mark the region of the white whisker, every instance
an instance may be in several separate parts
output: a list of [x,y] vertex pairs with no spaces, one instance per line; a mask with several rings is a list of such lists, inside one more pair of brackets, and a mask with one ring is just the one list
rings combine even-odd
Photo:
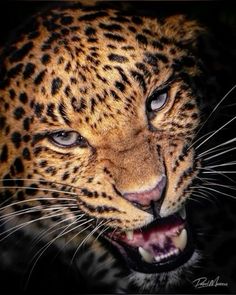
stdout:
[[236,161],[232,161],[232,162],[225,163],[216,165],[206,166],[203,168],[216,168],[224,166],[231,166],[236,165]]
[[[193,201],[199,203],[197,204],[202,204],[200,201],[194,198],[190,197],[188,197],[188,201]],[[197,197],[198,196],[193,193],[192,195],[193,197]]]
[[227,179],[231,182],[234,183],[236,183],[234,180],[227,175],[226,175],[220,171],[215,170],[208,168],[203,168],[203,167],[200,169],[204,171],[200,173],[205,174],[211,174],[215,175],[213,174],[218,174]]
[[[214,195],[212,194],[214,193],[207,191],[207,192],[202,188],[203,189],[199,188],[198,187],[197,193],[200,193],[206,196],[207,198],[210,194],[211,197],[216,198],[218,198]],[[194,192],[196,192],[195,189]]]
[[[26,283],[26,287],[28,285],[30,278],[37,263],[42,256],[50,246],[54,243],[56,239],[63,236],[63,231],[65,234],[66,229],[67,229],[75,223],[76,223],[76,220],[74,221],[68,225],[65,225],[63,228],[65,229],[59,234],[54,239],[50,241],[45,245],[38,251],[36,253],[31,260],[30,264],[37,256],[37,258],[34,262],[29,273],[28,278]],[[75,228],[70,229],[72,230]]]
[[[88,223],[88,222],[87,218],[82,224],[77,225],[71,229],[69,231],[68,229],[75,224],[77,224],[78,220],[76,219],[71,223],[70,223],[67,225],[65,225],[64,230],[59,233],[56,237],[51,240],[40,249],[34,256],[31,261],[32,261],[40,254],[40,256],[58,239],[69,233],[79,227],[83,226],[83,225]],[[36,262],[37,262],[40,257],[38,257]],[[39,253],[41,252],[41,254]]]
[[17,191],[11,195],[11,196],[6,199],[1,203],[0,204],[0,210],[1,210],[3,205],[8,202],[12,199],[14,199],[16,196],[18,192],[19,191],[21,190],[19,190]]
[[[236,171],[220,171],[214,170],[213,169],[214,173],[229,174],[235,174],[236,172]],[[205,171],[201,173],[207,174],[211,173],[213,173],[209,171]],[[206,169],[204,170],[209,170],[207,169]]]
[[4,231],[5,232],[0,233],[0,236],[7,234],[7,235],[0,239],[0,243],[1,242],[17,231],[35,222],[37,222],[41,220],[45,220],[51,218],[64,215],[60,212],[59,214],[54,214],[54,211],[53,214],[45,216],[32,220],[22,223],[19,224],[11,228]]
[[214,132],[214,131],[215,130],[211,131],[205,134],[198,138],[194,141],[193,141],[189,147],[188,146],[188,150],[192,147],[198,142],[205,137]]
[[35,206],[30,208],[24,209],[23,209],[12,212],[2,215],[0,215],[1,217],[0,216],[0,221],[1,221],[5,220],[4,221],[1,225],[3,225],[9,221],[10,220],[14,218],[25,214],[37,212],[41,211],[42,208],[39,206]]
[[234,121],[236,118],[236,116],[235,116],[232,118],[223,125],[220,127],[215,131],[206,139],[202,142],[195,148],[196,150],[205,143],[209,140],[224,128]]
[[[204,127],[211,117],[215,112],[218,108],[223,102],[233,91],[236,87],[236,85],[234,85],[223,97],[219,102],[214,108],[208,117],[202,125],[196,134],[196,137],[202,129]],[[196,148],[196,149],[200,147],[201,145],[207,141],[213,136],[214,136],[214,134],[216,134],[217,133],[213,133],[210,137],[205,140],[199,145]],[[229,123],[226,125],[225,125],[226,127]],[[224,127],[220,128],[220,131],[222,128]],[[235,117],[234,118],[235,120]]]
[[[15,202],[5,206],[1,208],[0,207],[0,211],[2,211],[15,205],[23,204],[25,203],[37,201],[44,200],[51,200],[55,201],[56,200],[57,202],[64,201],[68,201],[72,202],[71,201],[75,202],[74,204],[72,203],[71,205],[76,205],[77,201],[73,199],[61,197],[60,198],[46,197],[38,197],[36,198],[31,198]],[[70,204],[65,204],[68,205]]]
[[[77,220],[74,221],[65,227],[63,231],[50,241],[39,250],[34,256],[31,260],[32,262],[37,256],[37,258],[34,263],[29,273],[28,279],[26,285],[27,285],[34,269],[37,263],[42,256],[49,247],[58,239],[80,227],[88,223],[89,222],[91,222],[91,219],[84,222],[83,223],[76,226],[69,230],[66,230],[74,224],[77,223]],[[88,228],[92,225],[90,224],[87,228]],[[82,232],[84,230],[83,228]]]
[[225,188],[232,190],[236,190],[236,187],[232,186],[225,185],[217,183],[213,183],[215,182],[211,183],[205,183],[205,185],[217,186]]
[[215,198],[216,198],[215,196],[208,192],[207,193],[206,195],[205,191],[203,191],[199,189],[198,191],[195,191],[190,195],[196,197],[196,198],[200,198],[208,201],[213,204],[214,204],[213,200],[209,198],[209,194],[210,195]]
[[225,142],[211,148],[205,151],[198,155],[198,157],[200,157],[204,156],[204,155],[209,153],[210,151],[214,151],[220,147],[230,144],[236,141],[236,137],[233,138]]
[[233,147],[233,148],[226,150],[222,152],[216,154],[207,158],[204,158],[203,161],[207,161],[213,158],[215,158],[222,155],[230,152],[231,151],[235,150],[236,148],[236,147]]
[[[108,226],[106,227],[102,230],[100,231],[98,235],[95,239],[95,241],[99,239],[99,237],[105,233],[109,228],[110,230],[110,227]],[[109,219],[107,223],[111,222],[109,221]]]
[[71,260],[71,264],[73,262],[76,256],[76,255],[81,247],[82,247],[82,245],[86,243],[87,239],[88,241],[90,237],[101,227],[106,223],[107,224],[108,222],[101,221],[86,237],[87,238],[84,238],[82,242],[81,241],[78,247],[77,247],[75,252]]
[[199,187],[190,187],[194,189],[195,188],[195,189],[202,188],[205,190],[209,190],[218,193],[216,194],[224,195],[230,197],[234,199],[236,199],[236,197],[234,196],[221,191],[219,191],[215,189],[203,186],[199,186]]
[[[28,181],[33,183],[35,182],[39,182],[41,184],[45,183],[46,184],[54,185],[58,185],[71,188],[74,189],[79,189],[80,191],[80,188],[76,186],[70,184],[64,183],[53,181],[43,179],[27,178],[3,178],[5,179],[0,179],[0,182],[13,181]],[[60,191],[63,192],[65,191]]]
[[[79,235],[85,231],[93,225],[89,224],[88,226],[82,229],[82,230],[78,232],[69,239],[65,244],[62,249],[62,250],[74,239]],[[93,221],[93,219],[89,219],[91,220],[86,221],[86,223],[82,224],[83,225]],[[80,226],[80,225],[78,226],[79,228]]]
[[205,177],[201,177],[197,176],[195,177],[201,181],[205,181],[206,180],[207,181],[212,180],[216,181],[216,178]]
[[[60,227],[57,226],[61,224],[61,223],[68,222],[70,220],[74,220],[72,219],[76,218],[76,222],[81,221],[79,222],[84,221],[88,219],[82,219],[85,215],[86,214],[81,214],[78,216],[79,215],[74,216],[70,216],[67,218],[65,218],[60,221],[56,223],[51,227],[41,233],[34,238],[33,242],[36,244],[43,238],[45,239],[47,236],[51,235],[55,232],[60,230],[66,226],[67,225],[64,225]],[[76,211],[72,212],[74,213],[78,213],[82,211],[78,210]]]
[[0,187],[0,189],[24,189],[37,190],[41,191],[54,192],[66,194],[73,195],[79,195],[76,193],[66,191],[56,190],[57,189],[52,189],[37,187],[32,187],[28,186],[30,187],[24,186],[2,186],[4,187]]
[[[2,225],[7,222],[9,218],[12,217],[14,218],[15,217],[30,213],[38,212],[50,211],[54,211],[58,209],[64,208],[67,209],[67,208],[74,209],[78,208],[77,206],[73,205],[66,205],[66,206],[62,204],[57,204],[59,205],[55,205],[52,207],[43,207],[39,205],[24,209],[19,210],[12,212],[6,214],[0,215],[0,221],[4,220],[5,222]],[[5,221],[6,219],[7,221]]]
[[226,151],[227,150],[223,147],[216,149],[208,152],[208,153],[203,154],[205,155],[198,155],[197,154],[196,159],[200,159],[204,161],[205,161],[205,157],[208,157],[213,154],[214,156],[217,152],[218,153],[222,151]]

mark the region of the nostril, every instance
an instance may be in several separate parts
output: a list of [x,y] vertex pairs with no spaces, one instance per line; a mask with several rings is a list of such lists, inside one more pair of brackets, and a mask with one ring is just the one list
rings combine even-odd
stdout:
[[159,179],[157,183],[154,188],[150,189],[151,190],[132,192],[134,193],[126,193],[125,192],[124,197],[130,201],[138,204],[144,206],[150,206],[151,202],[155,202],[160,200],[163,194],[163,192],[166,186],[166,176],[164,175],[162,175]]

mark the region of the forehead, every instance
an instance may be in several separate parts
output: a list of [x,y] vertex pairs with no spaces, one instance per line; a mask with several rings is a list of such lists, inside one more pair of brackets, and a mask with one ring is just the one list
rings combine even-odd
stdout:
[[[153,76],[162,78],[160,70],[166,69],[170,68],[173,58],[180,49],[175,46],[174,42],[166,42],[166,29],[157,20],[144,17],[124,16],[120,16],[118,12],[110,10],[106,11],[90,12],[86,12],[78,10],[68,10],[61,12],[54,12],[49,15],[47,21],[43,20],[43,26],[47,26],[42,37],[41,50],[47,54],[43,57],[46,63],[51,57],[58,70],[60,65],[67,63],[64,69],[65,74],[72,72],[77,75],[83,84],[87,82],[85,77],[91,77],[96,81],[96,85],[110,83],[117,77],[124,81],[117,82],[116,85],[119,90],[124,90],[124,85],[127,81],[124,72],[135,79],[139,79],[140,84],[143,88],[143,92],[146,92],[145,81]],[[49,27],[53,25],[54,30],[50,32]],[[50,56],[47,55],[48,51]]]
[[66,9],[64,10],[55,10],[38,17],[30,32],[17,44],[17,51],[10,56],[9,61],[21,62],[18,56],[23,55],[25,64],[23,72],[25,82],[26,92],[37,101],[43,103],[48,115],[55,121],[52,114],[55,110],[76,123],[94,126],[98,123],[105,125],[105,121],[113,124],[117,124],[117,116],[121,116],[124,123],[139,112],[145,100],[152,91],[169,79],[173,72],[173,62],[185,52],[174,43],[167,39],[168,29],[155,19],[131,16],[122,16],[117,12],[112,10],[100,11],[85,11],[74,9]]

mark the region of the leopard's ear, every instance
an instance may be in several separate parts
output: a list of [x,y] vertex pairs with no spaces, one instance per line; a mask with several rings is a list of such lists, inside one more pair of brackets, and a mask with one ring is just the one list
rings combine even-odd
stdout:
[[164,34],[169,37],[184,45],[188,45],[192,46],[196,45],[196,42],[200,36],[205,35],[207,32],[206,28],[198,23],[198,22],[194,20],[190,20],[184,15],[175,15],[173,16],[167,17],[164,21]]

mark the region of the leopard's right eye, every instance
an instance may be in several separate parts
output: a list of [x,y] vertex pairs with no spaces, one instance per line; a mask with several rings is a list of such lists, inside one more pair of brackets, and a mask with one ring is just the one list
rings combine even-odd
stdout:
[[74,147],[74,146],[85,147],[87,146],[87,142],[80,134],[75,131],[60,131],[58,132],[52,133],[48,136],[51,142],[56,145],[63,148]]
[[147,111],[150,112],[155,112],[160,110],[165,106],[167,102],[169,97],[168,92],[166,89],[164,90],[156,91],[148,98],[147,103]]

